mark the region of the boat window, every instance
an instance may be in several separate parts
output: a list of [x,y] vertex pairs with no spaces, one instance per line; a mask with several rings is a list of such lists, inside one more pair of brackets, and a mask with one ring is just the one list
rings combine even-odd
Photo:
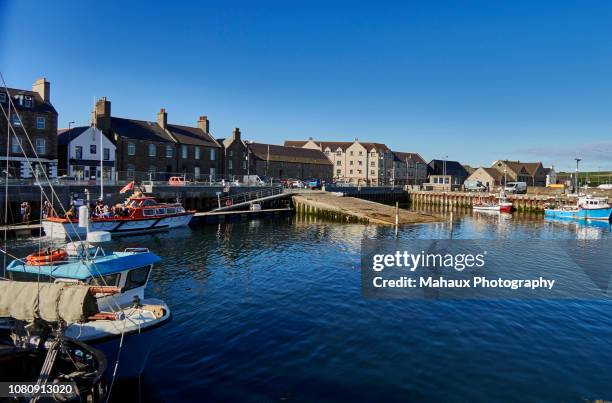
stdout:
[[156,211],[157,215],[162,215],[166,214],[166,209],[164,208],[157,208]]
[[184,213],[185,211],[183,207],[180,207],[176,210],[178,210],[178,213]]
[[95,277],[91,278],[90,285],[93,286],[113,286],[115,287],[119,285],[120,273],[116,273],[112,274],[106,275],[100,277],[100,276]]
[[8,271],[8,276],[10,280],[17,281],[37,282],[40,277],[40,282],[50,282],[50,283],[54,282],[54,278],[47,275],[41,274],[35,273],[31,273],[14,271]]
[[176,209],[174,208],[167,208],[166,211],[167,214],[174,214],[176,213]]
[[149,199],[145,199],[147,200],[144,200],[143,205],[146,206],[153,206],[157,204],[154,200]]
[[146,266],[131,270],[128,273],[125,285],[123,291],[129,290],[135,288],[140,287],[145,285],[149,274],[150,266]]
[[151,216],[155,215],[155,209],[149,208],[143,210],[143,215],[146,216]]

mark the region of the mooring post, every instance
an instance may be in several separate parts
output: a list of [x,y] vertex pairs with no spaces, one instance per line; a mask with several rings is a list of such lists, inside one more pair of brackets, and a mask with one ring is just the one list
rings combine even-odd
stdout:
[[399,204],[397,201],[395,204],[395,233],[396,237],[398,236],[399,224]]

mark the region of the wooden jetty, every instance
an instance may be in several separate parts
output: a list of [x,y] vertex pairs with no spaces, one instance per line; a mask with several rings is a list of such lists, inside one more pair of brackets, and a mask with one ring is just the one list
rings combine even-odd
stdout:
[[[396,215],[396,211],[395,207],[352,197],[347,197],[337,196],[331,193],[313,193],[311,194],[293,195],[293,204],[297,214],[316,215],[340,221],[356,222],[389,225],[395,225]],[[438,215],[432,214],[408,211],[409,210],[399,209],[399,224],[412,224],[444,221],[444,218]]]

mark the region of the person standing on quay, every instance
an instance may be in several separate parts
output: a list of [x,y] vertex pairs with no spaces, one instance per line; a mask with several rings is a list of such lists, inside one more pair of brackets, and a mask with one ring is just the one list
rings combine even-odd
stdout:
[[22,220],[26,225],[29,224],[31,209],[30,205],[27,201],[23,201],[21,205],[21,212]]

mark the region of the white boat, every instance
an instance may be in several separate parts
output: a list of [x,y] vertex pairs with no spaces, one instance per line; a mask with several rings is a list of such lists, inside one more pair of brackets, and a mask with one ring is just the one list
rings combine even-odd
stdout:
[[478,211],[495,211],[507,213],[512,212],[513,204],[505,195],[501,194],[497,196],[495,202],[479,199],[474,201],[472,205],[473,210]]
[[[64,332],[66,336],[88,344],[104,352],[107,358],[110,370],[106,375],[120,379],[135,378],[142,374],[152,347],[157,329],[169,323],[171,319],[171,310],[162,300],[144,298],[144,291],[155,263],[160,261],[159,257],[146,249],[129,249],[123,252],[106,253],[100,248],[89,247],[84,241],[71,244],[73,252],[69,255],[66,250],[56,250],[46,254],[48,263],[40,264],[45,258],[44,254],[30,255],[25,261],[13,260],[6,269],[10,280],[4,283],[4,288],[10,287],[17,288],[21,286],[19,282],[37,282],[70,285],[88,285],[95,294],[99,311],[94,315],[78,320],[65,320],[67,325]],[[118,372],[112,374],[116,363]]]

